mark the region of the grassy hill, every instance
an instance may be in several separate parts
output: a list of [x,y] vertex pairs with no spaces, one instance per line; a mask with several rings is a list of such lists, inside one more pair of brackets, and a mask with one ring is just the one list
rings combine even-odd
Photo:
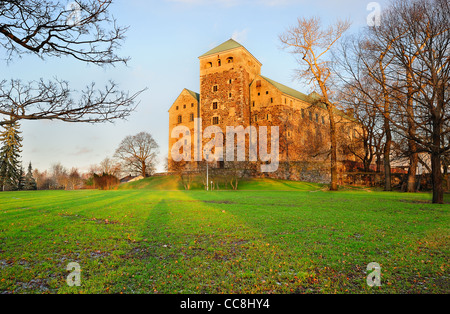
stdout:
[[[325,185],[312,183],[282,180],[278,180],[266,178],[258,178],[256,179],[247,179],[239,181],[238,189],[248,191],[255,190],[262,191],[260,190],[275,191],[310,191],[319,190],[325,187]],[[185,190],[178,176],[165,176],[163,177],[151,177],[139,181],[123,184],[119,186],[118,190],[149,190],[166,191]],[[201,178],[196,178],[193,183],[191,190],[203,190],[204,188]],[[231,186],[220,186],[220,190],[231,190]]]

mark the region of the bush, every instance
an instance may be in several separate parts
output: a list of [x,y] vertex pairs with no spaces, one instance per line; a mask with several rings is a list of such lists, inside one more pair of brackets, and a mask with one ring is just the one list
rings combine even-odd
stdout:
[[96,174],[95,173],[93,178],[94,188],[96,188],[102,190],[108,190],[117,186],[120,184],[120,180],[116,177],[112,175],[106,174],[104,174],[100,176]]

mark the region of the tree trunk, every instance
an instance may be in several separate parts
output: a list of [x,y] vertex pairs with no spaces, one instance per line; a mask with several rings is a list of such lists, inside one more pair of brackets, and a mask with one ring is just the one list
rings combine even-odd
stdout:
[[439,154],[433,153],[432,155],[431,153],[432,174],[433,194],[433,198],[432,200],[433,204],[442,204],[444,203],[443,196],[444,195],[443,191],[442,180],[441,163]]
[[392,191],[391,180],[391,173],[390,156],[392,140],[392,138],[389,121],[386,117],[384,123],[384,124],[386,140],[384,150],[384,164],[385,182],[385,186],[384,190],[387,191]]
[[[418,162],[417,145],[416,141],[412,140],[416,137],[416,127],[414,119],[414,109],[413,96],[414,92],[412,86],[412,74],[410,70],[407,70],[407,83],[408,87],[407,100],[407,110],[408,131],[409,135],[408,139],[409,157],[410,161],[407,182],[407,192],[410,193],[416,192],[416,178]],[[409,68],[412,66],[410,64]]]
[[147,170],[146,172],[147,169],[145,161],[143,161],[141,162],[142,166],[142,171],[141,176],[142,174],[143,178],[146,178],[146,174]]
[[329,113],[330,121],[330,129],[331,151],[331,183],[330,190],[333,191],[337,191],[338,189],[338,184],[337,161],[337,147],[336,128],[336,124],[334,118],[333,106],[331,104],[327,104],[327,108]]

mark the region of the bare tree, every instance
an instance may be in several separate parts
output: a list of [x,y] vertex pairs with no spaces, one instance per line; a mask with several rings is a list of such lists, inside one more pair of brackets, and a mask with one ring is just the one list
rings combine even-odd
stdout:
[[[50,57],[70,57],[85,63],[89,63],[101,66],[127,62],[130,58],[117,56],[115,52],[122,44],[127,28],[118,26],[108,12],[113,0],[79,0],[66,7],[61,1],[10,0],[0,2],[0,46],[5,54],[7,62],[11,62],[16,58],[24,54],[34,54],[43,59]],[[57,79],[47,82],[43,80],[27,83],[15,79],[10,81],[0,81],[0,113],[11,117],[12,122],[22,119],[33,120],[40,119],[59,120],[70,122],[81,122],[98,123],[127,117],[135,108],[135,100],[142,90],[130,96],[119,89],[114,82],[109,82],[104,89],[98,89],[93,82],[81,92],[70,89],[68,83]],[[72,99],[72,94],[81,94],[78,100]]]
[[141,132],[133,136],[127,136],[120,144],[115,153],[114,157],[115,157],[122,161],[124,168],[130,170],[131,172],[138,173],[144,177],[144,178],[153,173],[156,165],[158,150],[159,146],[150,134],[145,132]]
[[332,99],[331,83],[332,79],[331,63],[330,60],[324,60],[325,56],[330,52],[332,48],[350,26],[350,21],[339,21],[325,29],[322,28],[322,24],[320,18],[298,18],[298,25],[289,28],[284,34],[280,35],[280,40],[284,48],[291,50],[302,67],[297,73],[299,78],[314,84],[320,90],[321,94],[320,102],[325,104],[328,113],[330,124],[331,158],[331,183],[330,190],[334,191],[338,189],[337,154],[337,130],[335,116],[336,106]]
[[100,164],[100,168],[101,168],[100,172],[104,174],[106,174],[114,176],[119,177],[122,171],[122,167],[121,167],[120,163],[113,159],[108,157],[106,157]]
[[[348,66],[354,79],[351,83],[368,97],[367,89],[361,87],[362,77],[369,77],[378,87],[385,99],[381,102],[371,99],[372,105],[383,115],[386,131],[391,130],[406,140],[407,156],[410,161],[407,191],[414,191],[416,169],[418,164],[420,152],[430,154],[433,189],[433,203],[443,203],[442,165],[450,149],[448,138],[450,131],[449,93],[450,87],[450,31],[448,27],[450,23],[450,4],[445,0],[396,0],[384,11],[381,26],[368,29],[367,33],[359,42],[356,52],[358,66],[354,67]],[[386,134],[385,164],[390,155],[388,153],[391,136]],[[362,68],[364,72],[352,71]],[[386,175],[390,174],[386,166]]]

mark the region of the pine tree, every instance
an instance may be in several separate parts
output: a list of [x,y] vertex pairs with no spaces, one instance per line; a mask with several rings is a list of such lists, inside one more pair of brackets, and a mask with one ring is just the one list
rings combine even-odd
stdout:
[[2,146],[0,149],[0,187],[2,191],[6,191],[17,190],[20,178],[20,169],[21,165],[19,160],[22,146],[21,144],[22,138],[20,135],[21,131],[19,130],[20,126],[17,122],[11,121],[1,126],[3,129],[0,133],[0,141],[2,142]]
[[19,169],[18,173],[18,177],[16,190],[21,191],[24,189],[25,179],[25,173],[22,165],[21,163]]
[[37,184],[33,176],[32,171],[32,166],[31,161],[29,164],[27,173],[25,177],[23,190],[27,190],[29,191],[32,190],[37,190]]

